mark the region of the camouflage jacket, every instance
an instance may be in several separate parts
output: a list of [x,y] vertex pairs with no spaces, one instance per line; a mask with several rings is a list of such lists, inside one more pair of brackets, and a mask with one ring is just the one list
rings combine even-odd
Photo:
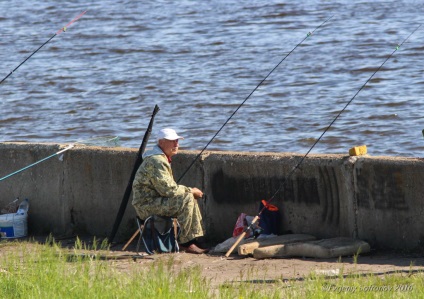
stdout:
[[147,152],[143,156],[144,159],[135,176],[133,183],[133,198],[132,205],[142,205],[149,204],[154,198],[163,197],[170,198],[183,195],[191,192],[191,188],[182,185],[178,185],[174,180],[171,166],[166,156],[157,144],[153,149]]

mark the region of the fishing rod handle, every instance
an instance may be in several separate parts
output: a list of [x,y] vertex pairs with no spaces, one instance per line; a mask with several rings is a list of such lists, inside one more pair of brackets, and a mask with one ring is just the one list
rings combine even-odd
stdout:
[[232,252],[242,240],[245,236],[247,234],[247,230],[256,223],[256,222],[259,218],[258,214],[252,221],[248,228],[242,233],[233,245],[224,256],[228,257],[230,256]]

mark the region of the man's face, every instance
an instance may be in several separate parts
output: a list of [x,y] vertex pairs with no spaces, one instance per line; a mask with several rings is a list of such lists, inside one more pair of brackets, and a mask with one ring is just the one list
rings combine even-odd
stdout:
[[178,153],[179,146],[178,139],[174,140],[160,139],[159,141],[159,145],[162,150],[168,157],[172,157],[174,155]]

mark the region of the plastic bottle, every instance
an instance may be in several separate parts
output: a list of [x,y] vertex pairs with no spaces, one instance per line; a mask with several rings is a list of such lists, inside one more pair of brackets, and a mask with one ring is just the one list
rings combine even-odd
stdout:
[[18,209],[16,213],[18,215],[26,215],[28,213],[29,207],[29,201],[30,200],[26,199],[22,201],[19,205]]

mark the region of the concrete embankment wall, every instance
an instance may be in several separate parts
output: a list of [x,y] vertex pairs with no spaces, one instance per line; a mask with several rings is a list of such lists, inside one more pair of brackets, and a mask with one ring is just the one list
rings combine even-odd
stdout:
[[[236,219],[241,212],[254,216],[258,211],[260,200],[271,198],[280,187],[284,185],[271,202],[279,208],[283,219],[280,232],[288,231],[311,234],[321,238],[344,236],[359,238],[378,248],[413,249],[422,247],[424,242],[424,209],[422,205],[424,190],[424,160],[416,158],[364,157],[352,157],[341,155],[309,155],[284,184],[283,182],[304,155],[283,153],[204,152],[180,183],[201,188],[205,194],[200,203],[209,240],[222,241],[231,236]],[[125,148],[106,148],[77,146],[71,150],[47,160],[0,182],[0,208],[4,206],[18,196],[22,199],[30,198],[30,212],[28,224],[30,234],[51,234],[58,236],[86,233],[106,238],[110,233],[133,167],[138,149]],[[67,146],[55,144],[0,143],[0,178],[53,154]],[[115,240],[127,241],[135,230],[135,213],[130,200]],[[172,161],[176,180],[187,168],[199,152],[181,151]]]

